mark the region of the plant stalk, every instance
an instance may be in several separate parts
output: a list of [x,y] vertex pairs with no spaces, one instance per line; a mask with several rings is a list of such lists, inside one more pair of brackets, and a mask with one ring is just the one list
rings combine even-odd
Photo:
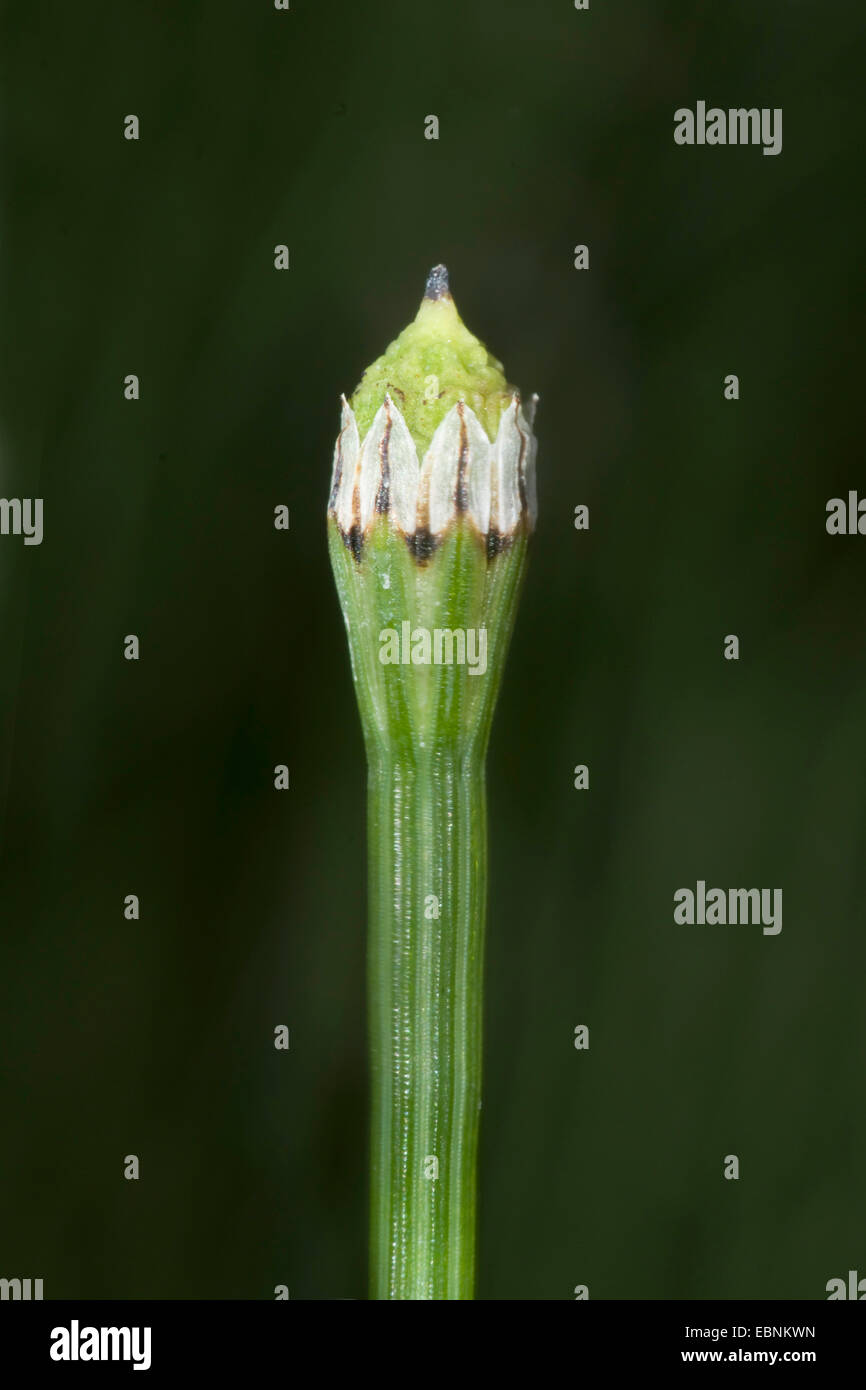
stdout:
[[416,758],[378,753],[369,768],[368,816],[370,888],[369,961],[369,1017],[372,1075],[371,1220],[371,1296],[375,1299],[472,1299],[474,1287],[476,1227],[476,1163],[481,1086],[483,940],[486,891],[486,833],[483,751],[442,746]]

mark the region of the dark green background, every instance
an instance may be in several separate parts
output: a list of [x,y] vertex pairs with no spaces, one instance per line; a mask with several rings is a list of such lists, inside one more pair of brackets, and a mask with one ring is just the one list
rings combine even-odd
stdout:
[[[429,265],[445,260],[462,314],[525,391],[538,390],[540,523],[490,752],[491,886],[479,1296],[566,1300],[584,1282],[593,1298],[823,1298],[827,1279],[866,1266],[864,1231],[865,539],[826,536],[826,499],[865,486],[860,349],[863,109],[860,6],[798,3],[558,3],[348,4],[184,3],[2,6],[1,494],[45,498],[45,543],[0,537],[2,894],[0,1276],[44,1277],[46,1297],[230,1297],[365,1297],[364,764],[345,641],[325,550],[324,515],[339,397],[414,313]],[[784,152],[676,147],[672,112],[697,103],[784,108]],[[784,889],[784,931],[773,939],[754,927],[675,927],[673,891],[696,882]],[[590,244],[590,273],[571,268],[575,243]],[[275,1023],[291,1026],[290,1054],[272,1048]],[[123,401],[126,373],[141,375],[141,402]],[[740,662],[721,659],[725,634],[741,636]],[[591,506],[590,533],[572,529],[575,504]],[[590,764],[590,791],[572,790],[575,763]],[[124,921],[123,897],[140,894],[141,922]],[[123,636],[140,635],[141,661],[122,659]],[[726,1153],[741,1157],[740,1182],[721,1177]],[[290,245],[291,271],[273,270],[273,247]],[[740,375],[740,402],[723,401],[726,373]],[[292,508],[288,535],[271,526],[279,502]],[[292,768],[288,794],[271,786],[278,762]],[[588,1054],[571,1046],[576,1023],[592,1030]],[[121,1176],[126,1153],[142,1160],[138,1184]],[[121,135],[129,112],[142,121],[137,145]],[[427,113],[441,119],[439,143],[422,138]]]

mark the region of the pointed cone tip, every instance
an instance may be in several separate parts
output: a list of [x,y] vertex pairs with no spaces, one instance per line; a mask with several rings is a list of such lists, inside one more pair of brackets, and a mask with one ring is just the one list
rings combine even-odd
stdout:
[[426,283],[424,299],[439,300],[443,298],[450,298],[449,278],[447,269],[442,263],[433,267],[429,273]]

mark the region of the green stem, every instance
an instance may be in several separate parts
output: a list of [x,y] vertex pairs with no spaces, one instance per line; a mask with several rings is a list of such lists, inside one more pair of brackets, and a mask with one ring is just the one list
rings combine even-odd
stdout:
[[483,752],[474,744],[468,753],[451,747],[390,756],[384,749],[370,759],[368,810],[370,865],[369,989],[372,1074],[371,1293],[373,1299],[472,1299],[474,1288],[476,1217],[475,1176],[481,1086],[482,984],[486,883],[486,823]]

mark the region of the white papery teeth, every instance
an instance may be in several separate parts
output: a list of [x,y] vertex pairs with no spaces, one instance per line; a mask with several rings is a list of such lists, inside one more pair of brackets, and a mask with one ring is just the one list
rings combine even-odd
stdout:
[[481,533],[487,535],[490,507],[490,472],[491,444],[476,415],[464,402],[458,402],[446,415],[435,432],[422,464],[419,494],[418,524],[426,527],[433,536],[439,536],[458,511],[467,511]]
[[354,413],[343,395],[342,407],[341,430],[335,445],[330,509],[344,534],[348,534],[353,524],[352,501],[356,468],[359,462],[360,447],[359,434]]
[[519,428],[519,402],[515,396],[502,415],[498,432],[491,449],[491,504],[490,519],[491,527],[501,535],[507,534],[515,526],[521,510],[520,483],[520,467],[526,448],[526,434]]
[[[421,529],[437,540],[460,511],[466,511],[482,536],[510,537],[524,515],[532,528],[536,518],[535,469],[536,439],[516,394],[502,414],[496,438],[492,444],[474,411],[463,401],[456,403],[438,425],[421,465],[406,420],[390,396],[386,397],[361,443],[354,413],[343,397],[342,428],[335,448],[330,509],[345,537],[354,531],[363,537],[378,513],[388,511],[399,529],[409,538]],[[529,415],[534,416],[536,396],[529,405]]]
[[463,472],[463,500],[470,515],[481,534],[486,536],[489,530],[491,491],[491,444],[478,418],[470,408],[461,403],[455,408],[462,413],[465,429]]
[[388,449],[388,457],[390,477],[390,510],[401,530],[408,535],[413,534],[416,528],[417,503],[420,471],[416,447],[402,414],[390,398],[385,398],[392,415],[392,425]]
[[391,418],[386,401],[378,410],[361,446],[358,470],[359,504],[359,522],[362,533],[366,531],[375,513],[377,499],[380,495],[383,484],[383,475],[387,479],[389,438],[391,431]]

